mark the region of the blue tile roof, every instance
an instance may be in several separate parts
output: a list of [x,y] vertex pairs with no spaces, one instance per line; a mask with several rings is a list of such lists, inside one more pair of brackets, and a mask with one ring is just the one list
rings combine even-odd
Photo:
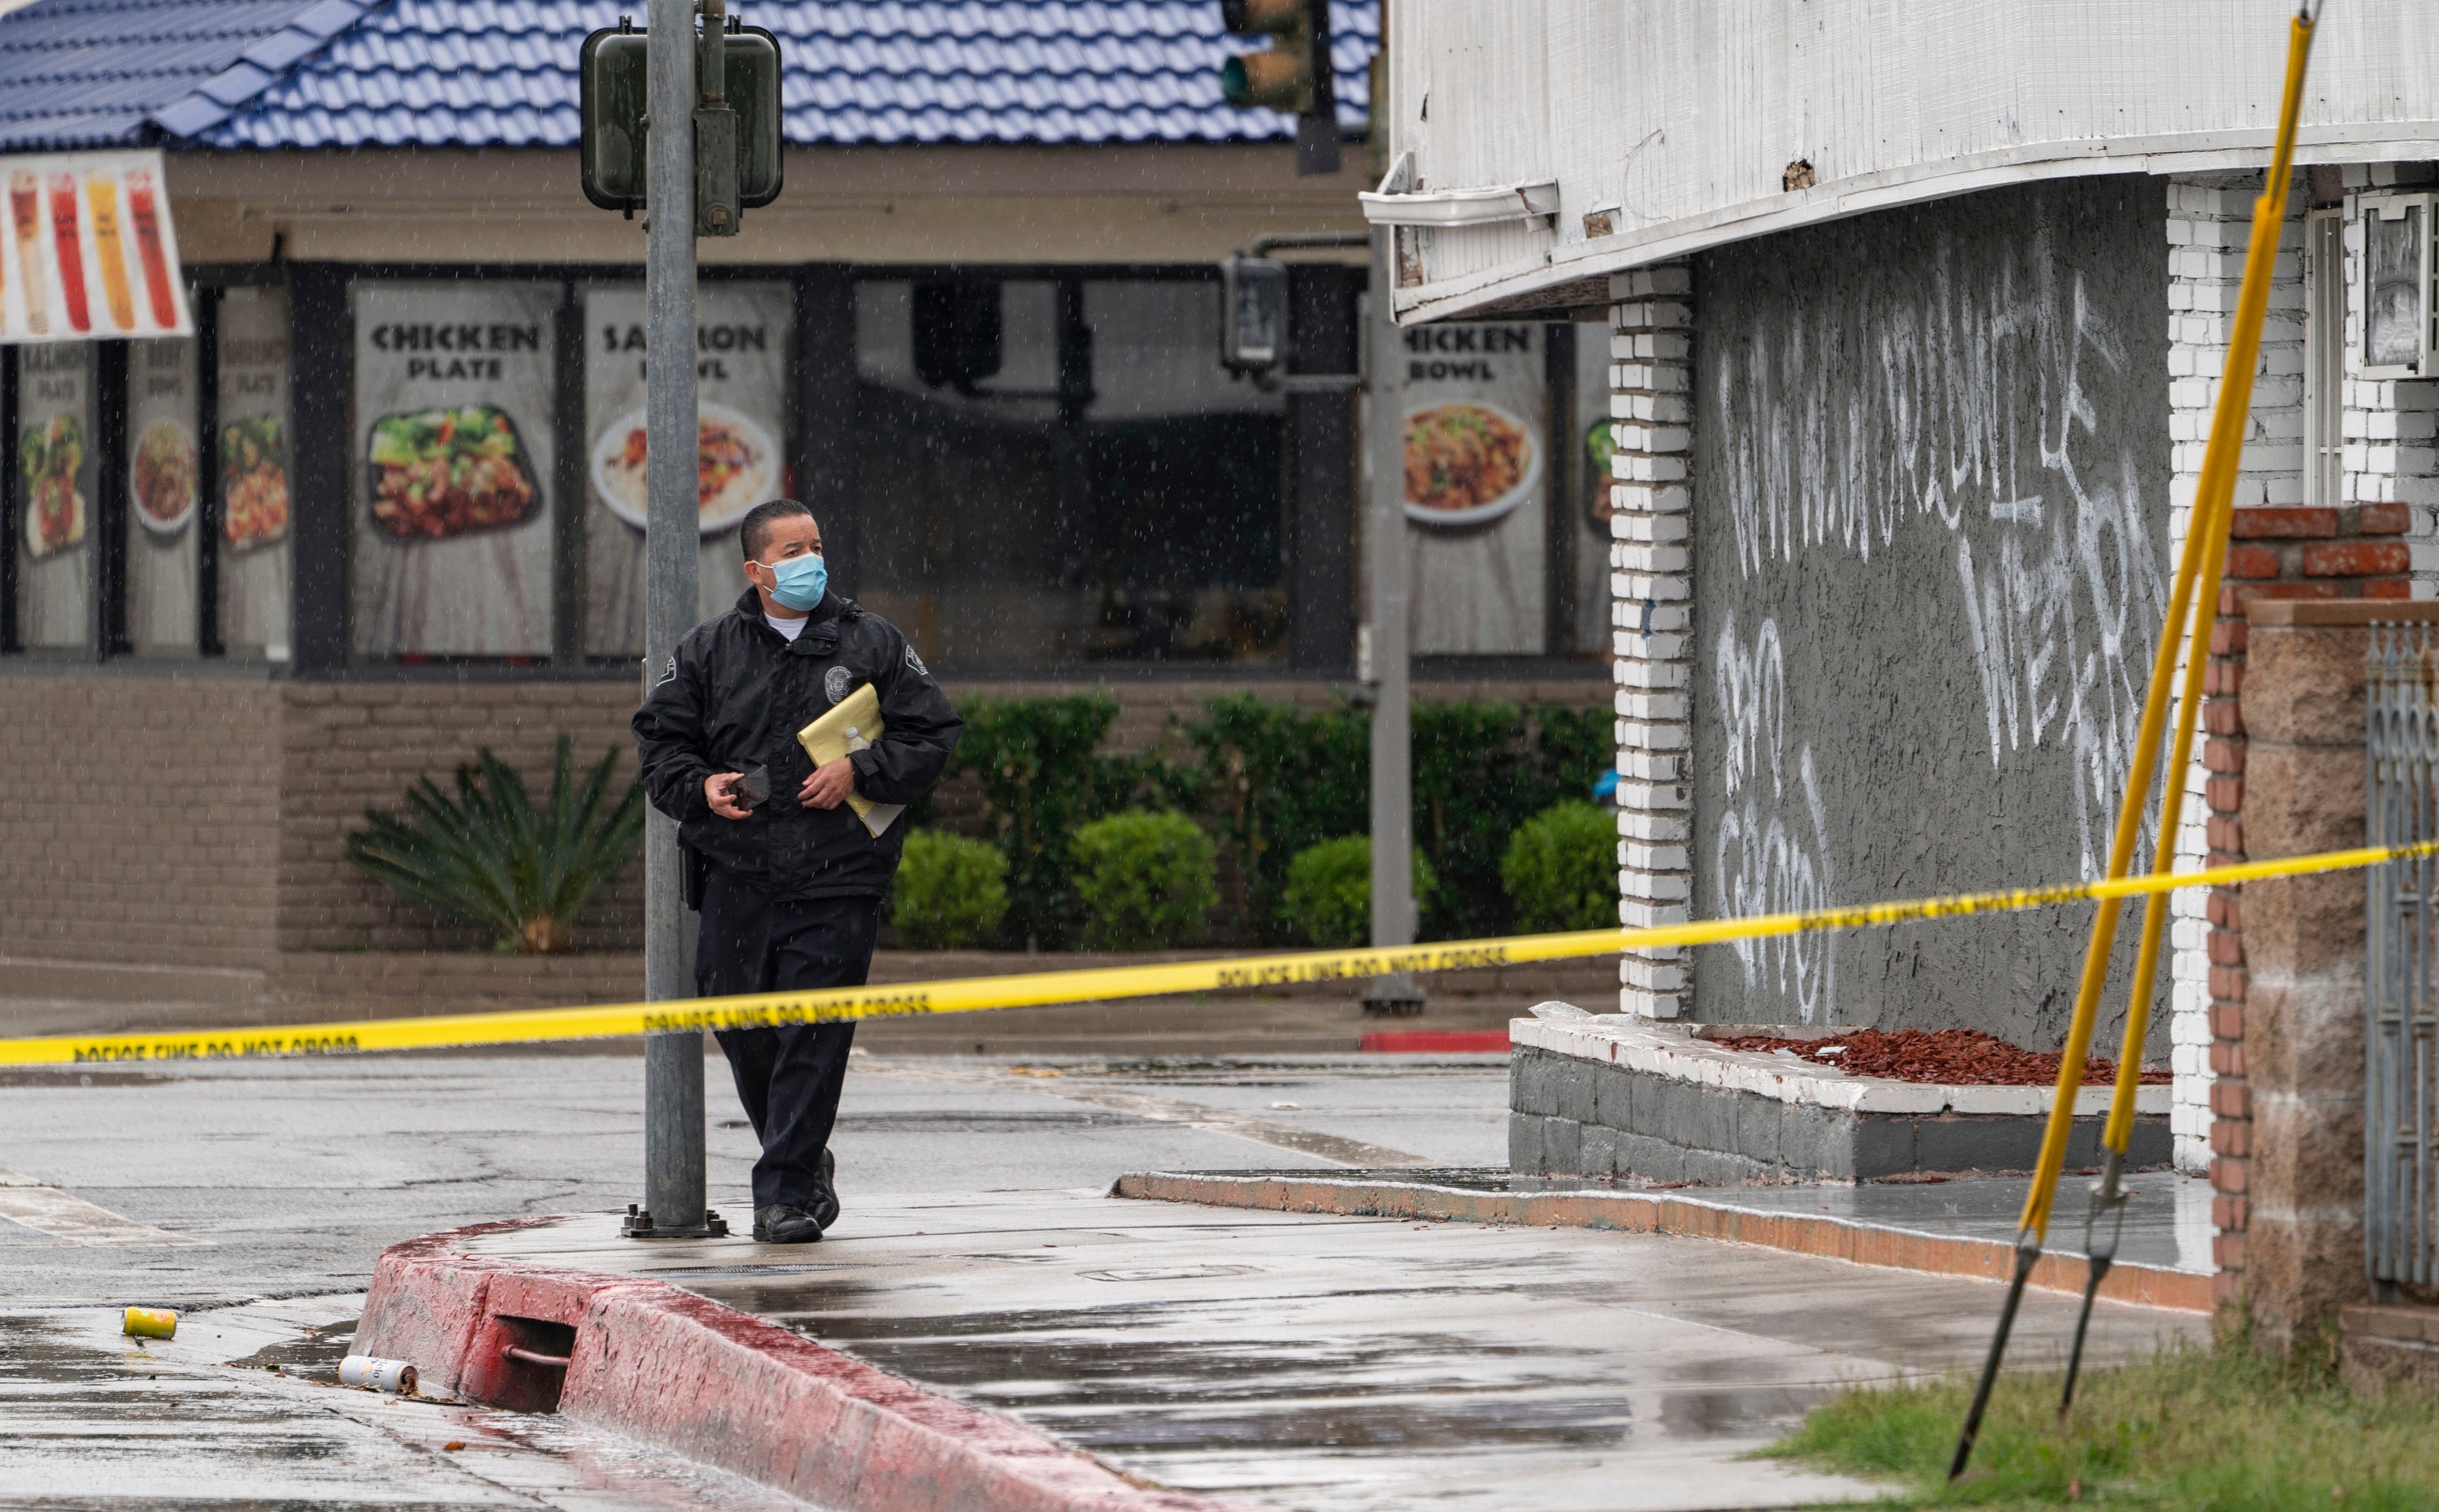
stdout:
[[[642,0],[43,0],[0,20],[0,146],[166,139],[217,148],[566,146],[578,139],[576,55],[584,33],[644,10]],[[739,14],[782,38],[786,137],[793,144],[1202,142],[1287,139],[1294,133],[1291,116],[1225,106],[1217,73],[1225,55],[1260,44],[1221,33],[1217,0],[739,0]],[[1332,0],[1334,59],[1341,73],[1339,121],[1350,133],[1364,125],[1363,66],[1378,44],[1378,6],[1370,0]]]
[[334,35],[360,21],[368,6],[356,0],[44,0],[0,18],[0,151],[136,143],[152,136],[155,123],[203,100],[208,115],[225,115],[225,102],[248,99]]

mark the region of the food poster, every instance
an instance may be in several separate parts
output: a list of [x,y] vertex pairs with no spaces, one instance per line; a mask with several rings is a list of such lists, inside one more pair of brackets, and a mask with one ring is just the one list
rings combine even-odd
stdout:
[[201,453],[196,430],[198,389],[196,345],[192,340],[164,339],[132,345],[127,363],[128,469],[126,551],[126,623],[129,639],[138,651],[191,651],[196,648],[198,529]]
[[353,649],[365,657],[545,656],[551,650],[552,527],[548,504],[553,465],[555,327],[561,295],[558,284],[467,282],[359,283],[352,288],[355,337],[352,563]]
[[1574,469],[1580,499],[1571,510],[1576,535],[1574,569],[1575,601],[1573,651],[1611,659],[1610,557],[1614,451],[1609,382],[1611,327],[1582,323],[1576,327],[1575,419],[1571,434],[1577,452]]
[[1401,429],[1409,543],[1412,652],[1415,654],[1542,654],[1546,649],[1547,479],[1565,474],[1546,458],[1548,424],[1542,331],[1539,324],[1453,324],[1409,328],[1398,332],[1398,381],[1389,388]]
[[161,151],[146,151],[0,156],[8,207],[7,234],[0,236],[0,343],[79,342],[99,337],[192,335],[191,321],[171,219]]
[[[745,511],[786,491],[785,436],[793,312],[792,291],[784,284],[703,283],[697,294],[699,490],[698,618],[708,619],[725,611],[745,588],[737,528]],[[644,645],[643,563],[646,511],[644,299],[640,285],[599,285],[585,291],[587,603],[584,648],[590,656],[641,656]]]
[[23,348],[18,355],[17,519],[19,638],[27,648],[76,648],[91,646],[95,538],[92,500],[96,499],[98,463],[94,441],[94,347],[89,344],[61,344]]
[[291,523],[289,408],[290,388],[289,334],[284,290],[242,287],[224,291],[218,305],[217,465],[220,471],[219,621],[221,641],[228,653],[282,661],[289,659]]

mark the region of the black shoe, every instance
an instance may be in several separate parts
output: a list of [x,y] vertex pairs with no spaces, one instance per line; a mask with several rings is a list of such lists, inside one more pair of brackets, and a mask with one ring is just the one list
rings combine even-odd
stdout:
[[841,1205],[834,1187],[835,1159],[831,1151],[825,1147],[815,1179],[815,1197],[810,1207],[810,1215],[821,1230],[826,1230],[837,1220],[841,1212]]
[[821,1238],[822,1226],[812,1215],[798,1207],[787,1204],[773,1204],[756,1210],[753,1236],[756,1242],[784,1244],[814,1242]]

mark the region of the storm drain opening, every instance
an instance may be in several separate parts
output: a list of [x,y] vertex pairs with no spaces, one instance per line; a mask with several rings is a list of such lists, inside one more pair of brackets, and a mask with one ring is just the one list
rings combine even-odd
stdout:
[[569,1325],[501,1314],[494,1317],[501,1338],[499,1366],[492,1400],[498,1405],[520,1411],[550,1414],[558,1409],[575,1341],[575,1328]]

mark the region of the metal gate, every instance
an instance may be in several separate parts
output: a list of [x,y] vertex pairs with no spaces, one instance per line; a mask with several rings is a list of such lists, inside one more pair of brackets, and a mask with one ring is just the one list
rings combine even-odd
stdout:
[[[2439,910],[2430,905],[2439,882],[2439,859],[2421,857],[2368,868],[2365,1154],[2366,1258],[2369,1274],[2382,1301],[2401,1283],[2430,1284],[2439,1277],[2439,1170],[2434,1167],[2433,1136],[2439,1136]],[[2439,639],[2426,626],[2374,626],[2367,659],[2367,841],[2377,845],[2439,838]]]

